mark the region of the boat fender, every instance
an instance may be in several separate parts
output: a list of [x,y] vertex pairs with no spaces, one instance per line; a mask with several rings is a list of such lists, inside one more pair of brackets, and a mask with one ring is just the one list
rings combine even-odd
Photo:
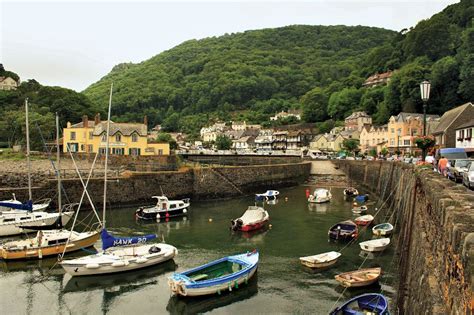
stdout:
[[136,263],[140,264],[144,263],[148,261],[148,259],[144,257],[143,257],[136,259]]
[[186,214],[187,213],[187,209],[185,209],[187,208],[183,209],[183,214]]
[[160,215],[158,212],[156,215],[156,219],[159,220],[160,219]]
[[97,269],[99,268],[99,264],[95,263],[89,263],[88,265],[87,263],[85,267],[88,269]]
[[181,282],[178,287],[181,295],[186,296],[187,296],[187,292],[185,284]]
[[39,250],[38,251],[38,256],[41,260],[43,258],[43,254],[41,249]]
[[228,289],[231,293],[232,289],[232,284],[230,281],[228,284]]
[[121,267],[125,266],[125,262],[123,261],[118,261],[114,262],[110,265],[113,267]]

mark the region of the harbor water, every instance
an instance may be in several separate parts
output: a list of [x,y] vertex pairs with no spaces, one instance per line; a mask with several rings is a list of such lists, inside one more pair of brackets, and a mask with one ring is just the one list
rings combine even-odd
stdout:
[[[135,208],[114,209],[107,212],[108,230],[114,234],[123,236],[156,233],[168,243],[178,248],[180,254],[172,261],[143,270],[107,276],[73,277],[66,275],[61,267],[56,264],[56,257],[39,261],[0,262],[0,303],[3,314],[142,314],[146,313],[163,314],[187,314],[209,312],[217,314],[251,313],[255,314],[272,313],[327,314],[335,305],[339,305],[350,297],[367,292],[382,292],[392,302],[397,284],[396,256],[394,243],[384,252],[373,255],[361,252],[358,242],[372,238],[371,229],[360,229],[357,242],[350,244],[328,242],[327,230],[338,221],[356,218],[351,211],[352,200],[344,199],[342,188],[331,188],[333,198],[331,203],[308,205],[305,194],[306,189],[314,190],[315,186],[300,186],[280,190],[280,198],[276,204],[266,204],[265,209],[270,213],[270,224],[268,228],[250,233],[234,232],[229,230],[231,219],[239,217],[249,205],[254,205],[254,198],[250,196],[217,201],[193,202],[187,217],[159,222],[137,222],[134,216]],[[167,279],[174,271],[182,271],[224,256],[245,252],[258,249],[260,253],[260,262],[256,277],[229,293],[201,298],[179,298],[170,296]],[[383,274],[378,284],[366,288],[345,290],[333,279],[336,274],[361,268],[382,266]],[[342,255],[336,265],[326,270],[314,271],[301,265],[298,257],[317,254],[334,250],[342,250]],[[368,213],[374,215],[376,206],[380,207],[383,202],[370,199]],[[376,223],[384,222],[384,218],[376,216]],[[87,220],[89,216],[85,211],[81,216]],[[87,255],[83,251],[70,256]],[[398,238],[395,232],[393,239]]]

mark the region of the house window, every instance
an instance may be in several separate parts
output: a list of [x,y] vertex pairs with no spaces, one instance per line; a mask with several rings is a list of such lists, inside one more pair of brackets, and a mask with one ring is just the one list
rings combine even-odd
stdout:
[[410,140],[404,140],[404,145],[406,146],[410,146]]
[[391,133],[394,133],[394,128],[391,128]]
[[472,136],[472,128],[470,128],[466,130],[466,140],[471,140]]
[[81,151],[85,151],[85,145],[83,144],[81,144]]
[[93,152],[93,145],[88,145],[88,152]]
[[78,150],[78,143],[67,143],[68,148],[68,152],[77,152]]
[[89,140],[92,140],[93,138],[93,132],[89,132]]
[[107,154],[106,153],[106,148],[99,148],[99,153],[103,155]]
[[140,148],[129,148],[129,155],[138,156],[139,156],[141,152]]
[[108,141],[107,140],[106,135],[106,133],[103,133],[101,137],[101,141],[104,142]]
[[132,142],[137,142],[138,140],[138,136],[135,132],[133,135],[132,133]]
[[413,136],[416,136],[417,134],[417,129],[413,129]]
[[124,148],[113,148],[112,150],[112,154],[117,155],[124,155]]
[[76,140],[76,132],[71,132],[70,140],[71,139],[72,140]]
[[121,142],[121,134],[116,134],[115,139],[116,142]]

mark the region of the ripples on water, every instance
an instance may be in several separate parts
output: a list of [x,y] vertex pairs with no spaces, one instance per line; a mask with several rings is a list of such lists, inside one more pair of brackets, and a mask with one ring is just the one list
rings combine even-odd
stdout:
[[[199,202],[193,203],[188,217],[167,222],[153,223],[135,222],[133,208],[109,211],[107,224],[110,231],[120,235],[155,233],[179,249],[179,253],[175,260],[140,271],[97,277],[69,277],[56,263],[55,258],[40,261],[0,262],[0,304],[4,314],[50,314],[54,313],[95,314],[129,314],[158,313],[187,314],[207,312],[220,313],[298,313],[327,314],[339,298],[338,305],[352,296],[367,292],[382,292],[391,299],[395,293],[396,275],[394,253],[394,244],[382,254],[368,254],[361,252],[357,243],[345,248],[341,257],[336,265],[326,270],[314,271],[300,265],[298,257],[342,249],[346,245],[327,241],[328,228],[339,221],[356,217],[351,212],[351,202],[343,199],[342,189],[332,188],[333,199],[330,204],[308,205],[305,196],[305,189],[314,187],[300,186],[281,190],[280,201],[275,205],[265,205],[270,214],[270,228],[249,233],[236,233],[229,230],[230,220],[241,215],[249,205],[253,204],[253,196],[221,201]],[[260,262],[257,276],[237,290],[217,296],[187,299],[171,297],[167,284],[167,277],[175,271],[182,271],[224,256],[255,249],[260,250]],[[364,261],[364,267],[382,266],[384,272],[379,285],[365,289],[343,290],[334,279],[335,274],[357,269]],[[371,231],[361,231],[360,241],[372,238]],[[373,206],[369,207],[369,213],[374,214]],[[383,218],[376,218],[378,224]]]

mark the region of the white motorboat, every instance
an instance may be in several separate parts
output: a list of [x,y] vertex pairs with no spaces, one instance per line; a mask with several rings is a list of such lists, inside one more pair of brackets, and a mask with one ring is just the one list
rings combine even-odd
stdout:
[[331,266],[335,264],[340,256],[341,256],[341,253],[333,251],[329,252],[311,256],[301,257],[299,258],[301,263],[305,266],[312,268],[323,268]]
[[267,201],[276,200],[280,194],[279,191],[275,190],[268,190],[264,193],[260,194],[256,194],[256,200],[259,201],[263,201],[263,200]]
[[376,239],[363,242],[359,243],[361,249],[365,251],[372,252],[380,252],[386,249],[390,244],[390,238],[379,238],[381,239]]
[[151,207],[141,207],[136,210],[136,217],[140,219],[147,220],[157,220],[186,215],[190,206],[190,199],[186,198],[181,200],[170,200],[165,196],[153,196],[157,201],[156,205]]
[[326,189],[320,188],[316,189],[315,189],[314,193],[309,196],[308,198],[308,202],[313,203],[323,203],[328,202],[332,199],[332,195],[330,191]]
[[231,221],[231,229],[235,231],[238,230],[246,232],[246,231],[250,231],[259,229],[265,226],[269,219],[269,215],[267,211],[261,207],[255,206],[249,206],[242,216]]
[[21,210],[12,210],[0,213],[0,236],[8,236],[17,235],[34,231],[36,229],[30,229],[27,227],[36,227],[53,225],[60,216],[61,218],[62,225],[66,225],[74,214],[74,211],[63,211],[62,213],[34,212],[28,212]]

